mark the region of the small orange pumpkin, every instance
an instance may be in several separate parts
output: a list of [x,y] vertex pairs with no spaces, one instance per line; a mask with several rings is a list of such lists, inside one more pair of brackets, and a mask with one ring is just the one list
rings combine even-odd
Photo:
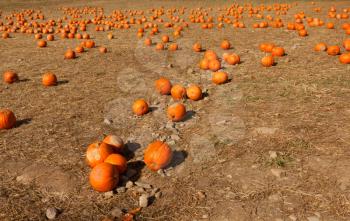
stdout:
[[0,109],[0,129],[10,129],[14,127],[16,123],[16,118],[14,114],[11,110],[5,109]]
[[227,40],[223,40],[220,46],[222,49],[226,50],[230,49],[231,46],[229,41]]
[[197,101],[201,99],[202,97],[202,91],[200,87],[196,85],[190,85],[186,90],[186,94],[188,98],[194,101]]
[[79,53],[83,53],[84,51],[84,47],[82,46],[77,46],[75,49],[76,52]]
[[299,36],[304,37],[306,37],[308,34],[306,30],[304,29],[302,29],[298,31]]
[[150,38],[146,38],[144,41],[145,45],[147,46],[151,46],[152,44],[152,40]]
[[64,57],[66,59],[74,59],[76,57],[75,52],[71,49],[69,49],[65,52]]
[[350,53],[343,53],[345,54],[341,54],[339,57],[339,61],[344,64],[350,64]]
[[45,73],[42,78],[42,84],[45,86],[55,86],[57,83],[57,79],[56,75],[50,72],[46,73]]
[[103,142],[102,143],[96,142],[89,145],[86,152],[86,161],[89,166],[92,167],[92,168],[101,163],[111,154],[115,152],[114,151],[113,147]]
[[117,167],[119,174],[123,174],[126,171],[127,167],[127,161],[124,156],[123,156],[120,154],[110,154],[105,160],[104,162],[111,164]]
[[170,81],[167,79],[163,77],[161,77],[161,78],[155,81],[155,85],[156,89],[159,93],[163,95],[167,95],[170,94],[172,86]]
[[153,171],[157,171],[160,169],[164,168],[171,162],[172,158],[172,151],[170,147],[165,143],[161,141],[157,140],[149,144],[144,153],[144,161],[147,167]]
[[180,85],[174,85],[171,89],[171,94],[174,100],[179,100],[185,98],[186,94],[186,89]]
[[272,56],[275,56],[280,57],[285,55],[285,52],[284,48],[280,47],[274,47],[271,52],[272,52]]
[[99,50],[100,53],[107,53],[107,48],[105,47],[100,47]]
[[143,99],[139,99],[135,101],[132,107],[133,112],[137,115],[140,116],[145,114],[148,113],[149,109],[147,102]]
[[118,170],[116,166],[108,163],[103,162],[93,168],[90,173],[89,178],[90,185],[92,186],[94,190],[101,192],[105,192],[113,190],[117,185],[119,181],[119,175]]
[[47,36],[47,40],[49,41],[53,41],[54,39],[54,35],[50,34],[48,35]]
[[169,45],[169,49],[170,51],[174,51],[178,50],[178,45],[175,43]]
[[324,43],[319,43],[315,46],[314,50],[317,51],[326,51],[327,49],[327,45]]
[[46,47],[47,45],[47,44],[45,40],[39,40],[37,43],[38,47]]
[[240,57],[236,54],[230,54],[232,55],[228,55],[226,58],[226,62],[231,65],[235,65],[240,63]]
[[4,82],[9,83],[7,84],[11,84],[17,81],[18,81],[18,75],[13,71],[12,71],[8,70],[10,71],[5,71],[3,75]]
[[327,50],[328,55],[330,55],[334,56],[340,54],[340,47],[338,46],[329,46]]
[[213,51],[211,50],[207,50],[204,55],[205,58],[210,61],[211,60],[217,60],[218,58],[217,54]]
[[169,42],[169,36],[168,35],[164,35],[163,37],[162,35],[162,42],[165,43]]
[[267,57],[263,57],[261,61],[261,64],[265,67],[270,67],[274,65],[274,61],[273,56],[265,56]]
[[202,51],[202,47],[201,44],[197,43],[196,42],[193,46],[193,51],[197,52],[201,52]]
[[209,63],[209,69],[212,71],[217,71],[221,68],[221,64],[220,61],[215,59],[216,60],[210,60]]
[[164,50],[164,44],[162,43],[157,43],[156,48],[156,50]]
[[225,72],[214,72],[212,76],[212,82],[216,84],[223,84],[227,82],[228,80],[228,74]]
[[207,70],[209,69],[209,60],[205,58],[201,60],[199,64],[200,69]]
[[85,47],[90,48],[94,48],[95,46],[95,42],[92,40],[87,40],[85,43]]
[[167,114],[168,118],[174,122],[176,122],[180,121],[184,118],[186,113],[186,109],[184,105],[180,103],[176,103],[168,107],[167,112]]

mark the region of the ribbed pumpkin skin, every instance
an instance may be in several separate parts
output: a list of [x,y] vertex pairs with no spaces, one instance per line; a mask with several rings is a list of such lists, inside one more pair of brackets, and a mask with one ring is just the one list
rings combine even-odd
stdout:
[[90,173],[89,180],[92,187],[97,191],[101,192],[105,192],[113,190],[117,185],[119,181],[119,174],[116,166],[112,165],[108,163],[101,163],[94,167]]
[[127,161],[125,157],[120,154],[110,154],[105,160],[104,162],[114,165],[117,167],[119,174],[121,174],[125,172],[127,168]]
[[5,109],[1,109],[3,110],[0,110],[0,129],[9,129],[13,128],[16,122],[16,118],[13,112],[9,110]]
[[148,168],[154,171],[157,171],[167,166],[170,162],[172,158],[172,151],[170,147],[165,143],[160,141],[156,141],[150,144],[149,144],[144,154],[144,161]]

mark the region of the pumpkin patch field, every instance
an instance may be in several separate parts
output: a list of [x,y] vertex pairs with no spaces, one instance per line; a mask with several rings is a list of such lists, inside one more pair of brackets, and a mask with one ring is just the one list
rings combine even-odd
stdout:
[[350,1],[201,1],[79,0],[1,0],[0,6],[0,221],[18,220],[177,221],[350,221]]

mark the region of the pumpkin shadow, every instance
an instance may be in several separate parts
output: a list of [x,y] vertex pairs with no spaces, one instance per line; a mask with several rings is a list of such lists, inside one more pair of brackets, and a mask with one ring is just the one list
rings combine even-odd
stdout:
[[57,82],[57,85],[60,85],[69,83],[69,81],[67,80],[61,80]]
[[153,112],[159,108],[157,107],[149,107],[149,112]]
[[173,150],[173,155],[172,159],[170,163],[167,167],[168,168],[172,167],[173,168],[174,168],[179,165],[183,163],[188,156],[188,153],[186,151],[182,150],[178,151],[179,150],[175,150],[174,152]]
[[[142,173],[142,169],[145,167],[145,163],[143,161],[139,160],[138,161],[128,162],[127,165],[128,170],[125,175],[129,178],[127,179],[134,182],[140,179]],[[132,173],[129,171],[133,171]]]
[[126,148],[124,149],[124,153],[127,159],[129,160],[135,157],[135,151],[140,148],[141,148],[141,146],[139,143],[129,142],[128,142],[125,144]]
[[25,82],[27,82],[31,80],[27,78],[25,78],[23,79],[18,80],[18,83]]
[[22,126],[20,125],[25,125],[30,123],[32,119],[31,118],[27,118],[25,119],[17,120],[15,126],[15,128]]
[[192,110],[191,111],[187,111],[185,116],[182,121],[184,122],[189,120],[193,118],[195,116],[196,112]]

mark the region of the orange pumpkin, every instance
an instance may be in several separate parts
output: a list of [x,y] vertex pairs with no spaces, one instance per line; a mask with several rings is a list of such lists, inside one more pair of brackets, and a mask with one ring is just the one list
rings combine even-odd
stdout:
[[69,49],[65,52],[64,57],[66,59],[74,59],[76,57],[75,52],[71,49]]
[[163,37],[162,35],[162,42],[165,43],[169,42],[169,36],[168,35],[164,35]]
[[87,164],[91,167],[94,167],[99,164],[103,162],[110,154],[114,153],[114,151],[113,147],[103,142],[102,143],[96,142],[89,145],[86,152],[86,160]]
[[11,84],[17,81],[18,81],[18,75],[13,71],[8,70],[10,71],[5,71],[3,75],[3,78],[4,82],[9,83],[7,84]]
[[306,37],[308,34],[306,30],[304,29],[302,29],[298,31],[299,36],[304,37]]
[[204,55],[205,58],[210,61],[211,60],[217,60],[218,58],[217,54],[213,51],[211,50],[207,50]]
[[165,143],[161,141],[157,140],[148,145],[148,146],[144,153],[144,161],[147,167],[153,171],[157,171],[160,169],[164,168],[171,162],[172,156],[172,151],[170,147]]
[[339,61],[344,64],[350,64],[350,53],[343,53],[345,54],[341,54],[339,57]]
[[45,86],[55,86],[57,83],[57,79],[56,75],[50,72],[46,73],[45,73],[42,78],[42,84]]
[[152,40],[150,38],[146,38],[144,41],[145,45],[147,46],[151,46],[152,44]]
[[202,97],[202,91],[200,87],[196,85],[190,85],[186,90],[186,94],[188,98],[194,101],[197,101],[201,99]]
[[350,51],[350,39],[347,39],[343,41],[343,45],[345,49],[345,50]]
[[156,89],[159,93],[163,95],[167,95],[170,94],[172,86],[170,81],[167,79],[163,77],[161,77],[161,78],[155,81],[155,85]]
[[261,64],[265,67],[270,67],[274,65],[274,61],[273,56],[265,56],[267,57],[263,57],[261,61]]
[[37,44],[39,48],[40,47],[46,47],[47,45],[46,41],[44,40],[39,40]]
[[232,55],[228,55],[226,58],[226,62],[231,65],[234,65],[239,64],[240,60],[240,57],[236,54],[230,54]]
[[143,99],[139,99],[135,101],[132,107],[133,112],[137,115],[140,116],[145,114],[148,113],[149,109],[147,102]]
[[340,54],[340,47],[338,46],[329,46],[327,50],[328,55],[330,55],[334,56]]
[[230,49],[231,46],[229,41],[227,40],[223,40],[220,46],[222,49],[226,50]]
[[272,50],[272,56],[276,56],[280,57],[285,55],[285,51],[284,48],[280,47],[274,47]]
[[212,71],[217,71],[221,68],[221,64],[219,60],[210,60],[209,63],[209,69]]
[[171,94],[174,100],[179,100],[185,98],[186,94],[186,89],[180,85],[174,85],[171,89]]
[[174,122],[176,122],[180,121],[184,118],[186,113],[186,109],[184,105],[180,103],[176,103],[168,107],[167,112],[167,114],[168,118]]
[[94,190],[101,192],[105,192],[113,190],[117,185],[119,181],[119,175],[118,170],[116,166],[108,163],[103,162],[93,168],[90,173],[89,178],[90,183]]
[[112,147],[115,152],[122,153],[124,147],[124,143],[122,139],[122,138],[119,137],[115,135],[110,135],[106,136],[103,140],[103,143],[107,144]]
[[164,50],[164,44],[162,43],[157,43],[156,48],[156,50]]
[[16,123],[16,118],[14,114],[11,110],[5,109],[0,109],[0,129],[10,129],[14,127]]
[[200,69],[207,70],[209,69],[209,60],[205,58],[201,60],[199,64]]
[[105,47],[100,47],[99,50],[100,53],[107,53],[107,48]]
[[42,34],[36,34],[35,37],[35,39],[41,39],[42,38]]
[[169,45],[169,49],[170,51],[174,51],[178,50],[178,45],[175,43]]
[[193,46],[193,51],[197,52],[201,52],[202,48],[200,44],[199,43],[195,43]]
[[214,72],[212,76],[212,82],[216,84],[223,84],[227,82],[228,80],[228,74],[225,72]]
[[111,164],[117,167],[119,174],[123,174],[126,171],[127,167],[127,161],[124,156],[123,156],[119,154],[110,154],[105,160],[104,162],[107,163]]
[[90,48],[94,48],[95,46],[95,42],[92,40],[89,40],[85,41],[85,47]]
[[54,39],[54,35],[50,34],[48,35],[47,36],[47,40],[49,41],[53,41]]
[[317,51],[326,51],[327,49],[327,45],[324,43],[319,43],[315,46],[314,50]]

